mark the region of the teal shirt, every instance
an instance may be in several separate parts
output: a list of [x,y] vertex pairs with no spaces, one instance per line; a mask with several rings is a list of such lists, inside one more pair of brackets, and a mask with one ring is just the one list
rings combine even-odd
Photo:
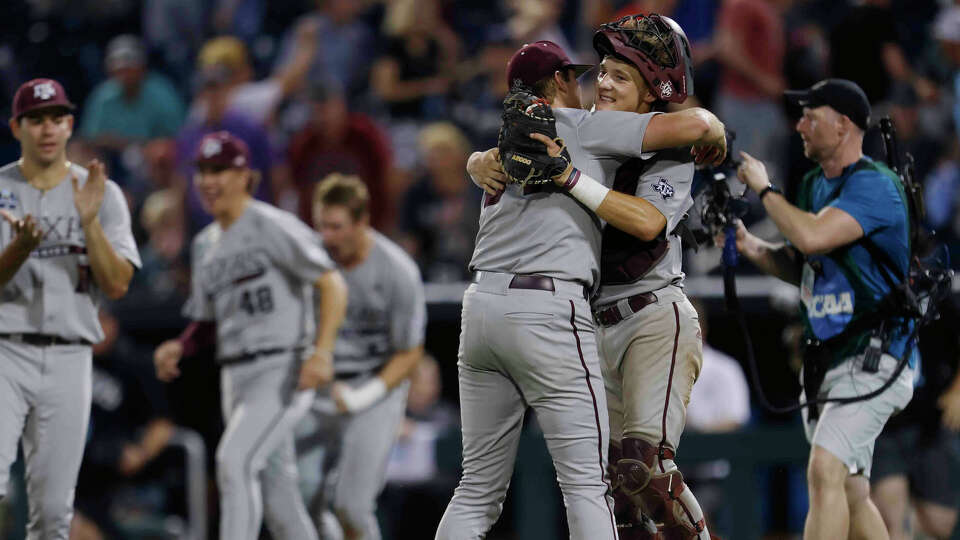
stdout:
[[86,138],[93,138],[103,135],[119,135],[138,140],[146,140],[161,137],[172,137],[178,132],[184,119],[185,107],[183,102],[173,86],[163,75],[149,72],[145,77],[139,94],[131,102],[125,98],[121,87],[115,80],[109,79],[98,85],[85,102],[79,133]]

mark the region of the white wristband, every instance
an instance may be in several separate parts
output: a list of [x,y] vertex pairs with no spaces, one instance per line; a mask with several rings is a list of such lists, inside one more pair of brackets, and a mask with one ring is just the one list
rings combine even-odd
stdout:
[[571,173],[570,176],[563,186],[572,196],[582,203],[590,210],[595,212],[607,195],[610,190],[598,181],[582,173],[578,169],[574,168]]
[[354,413],[368,408],[374,404],[387,393],[386,383],[378,376],[358,388],[346,387],[340,396],[344,405],[349,412]]

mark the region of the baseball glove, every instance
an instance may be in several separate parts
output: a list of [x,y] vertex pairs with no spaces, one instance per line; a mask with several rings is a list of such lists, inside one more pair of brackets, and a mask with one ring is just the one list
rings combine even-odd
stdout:
[[[531,89],[517,80],[513,84],[503,103],[502,123],[498,138],[499,159],[506,175],[511,183],[517,183],[522,186],[551,183],[553,177],[563,172],[570,162],[569,154],[562,140],[557,137],[555,119],[551,107],[542,99],[537,97]],[[540,133],[554,140],[562,149],[559,156],[550,156],[543,143],[530,137],[530,133]]]

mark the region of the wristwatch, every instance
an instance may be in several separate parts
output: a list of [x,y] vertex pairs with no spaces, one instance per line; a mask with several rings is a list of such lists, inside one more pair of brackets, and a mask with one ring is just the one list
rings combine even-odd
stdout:
[[765,195],[771,192],[773,192],[778,194],[783,195],[783,193],[781,189],[771,183],[759,192],[758,197],[762,201]]

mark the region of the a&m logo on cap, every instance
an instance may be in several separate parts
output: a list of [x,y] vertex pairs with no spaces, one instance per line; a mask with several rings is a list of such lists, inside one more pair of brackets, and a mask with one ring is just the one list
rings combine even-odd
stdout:
[[56,90],[52,82],[44,82],[36,84],[33,88],[33,97],[45,101],[50,99],[56,96]]
[[208,159],[212,157],[221,153],[222,149],[222,144],[220,140],[215,138],[208,138],[204,143],[201,152],[204,158]]
[[663,81],[660,88],[662,97],[665,99],[670,97],[673,93],[673,88],[672,84],[668,81]]

